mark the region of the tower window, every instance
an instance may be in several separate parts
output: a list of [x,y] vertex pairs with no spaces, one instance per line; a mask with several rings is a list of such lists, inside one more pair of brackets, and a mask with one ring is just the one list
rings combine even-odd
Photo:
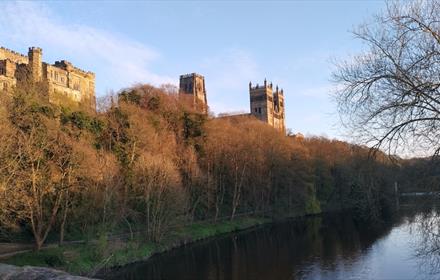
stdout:
[[259,114],[261,114],[261,107],[258,108]]

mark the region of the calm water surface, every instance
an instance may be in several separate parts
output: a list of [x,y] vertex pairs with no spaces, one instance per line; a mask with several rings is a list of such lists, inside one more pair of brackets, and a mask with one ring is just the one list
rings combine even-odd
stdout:
[[415,256],[419,249],[426,247],[422,240],[424,235],[420,224],[425,214],[435,210],[418,210],[414,207],[403,205],[397,213],[385,223],[363,224],[356,222],[349,213],[327,215],[320,217],[312,217],[266,226],[253,231],[241,233],[181,248],[153,258],[148,261],[129,265],[110,273],[107,279],[252,279],[358,279],[362,280],[393,279],[440,279],[434,268],[436,261],[432,256]]

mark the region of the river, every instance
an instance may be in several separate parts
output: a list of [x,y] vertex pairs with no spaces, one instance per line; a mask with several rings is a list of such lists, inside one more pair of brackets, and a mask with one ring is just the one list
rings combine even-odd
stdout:
[[223,237],[183,247],[151,258],[150,260],[129,265],[111,272],[107,279],[249,279],[358,279],[362,280],[395,279],[440,279],[440,275],[437,270],[439,252],[430,255],[425,253],[436,246],[431,239],[427,239],[426,222],[434,219],[428,215],[437,214],[436,207],[432,207],[421,209],[413,204],[402,204],[397,212],[383,222],[367,223],[358,222],[350,213],[329,214],[298,219],[272,224],[250,231],[233,234]]

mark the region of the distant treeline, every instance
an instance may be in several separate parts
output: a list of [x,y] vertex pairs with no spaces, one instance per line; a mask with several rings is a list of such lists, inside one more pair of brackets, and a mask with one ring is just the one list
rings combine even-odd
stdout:
[[1,93],[0,112],[0,230],[3,240],[31,233],[39,249],[48,238],[70,239],[91,234],[142,231],[147,240],[160,241],[169,228],[205,220],[233,219],[242,214],[277,218],[345,209],[353,209],[361,219],[379,218],[393,197],[394,183],[399,178],[399,167],[379,151],[374,157],[367,148],[324,138],[301,138],[283,135],[271,127],[253,118],[241,117],[214,118],[195,111],[190,100],[178,95],[172,87],[157,88],[147,85],[126,89],[94,115],[76,109],[53,105],[45,101],[44,91],[36,85],[19,86],[11,96]]
[[408,159],[400,161],[401,165],[401,169],[399,183],[399,192],[425,192],[440,191],[440,160],[437,154],[433,157]]

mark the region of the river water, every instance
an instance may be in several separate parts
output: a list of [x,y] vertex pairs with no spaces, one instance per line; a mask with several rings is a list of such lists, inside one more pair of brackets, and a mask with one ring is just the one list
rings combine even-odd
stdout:
[[362,280],[395,279],[440,279],[440,274],[437,269],[439,252],[432,250],[440,247],[440,236],[438,242],[428,238],[431,231],[426,231],[426,221],[436,223],[430,215],[437,214],[435,207],[421,209],[410,204],[401,205],[398,211],[384,222],[366,223],[359,222],[349,213],[330,214],[299,219],[268,225],[251,231],[243,232],[192,245],[186,246],[152,258],[148,261],[132,264],[111,272],[106,279],[259,279],[358,279]]

